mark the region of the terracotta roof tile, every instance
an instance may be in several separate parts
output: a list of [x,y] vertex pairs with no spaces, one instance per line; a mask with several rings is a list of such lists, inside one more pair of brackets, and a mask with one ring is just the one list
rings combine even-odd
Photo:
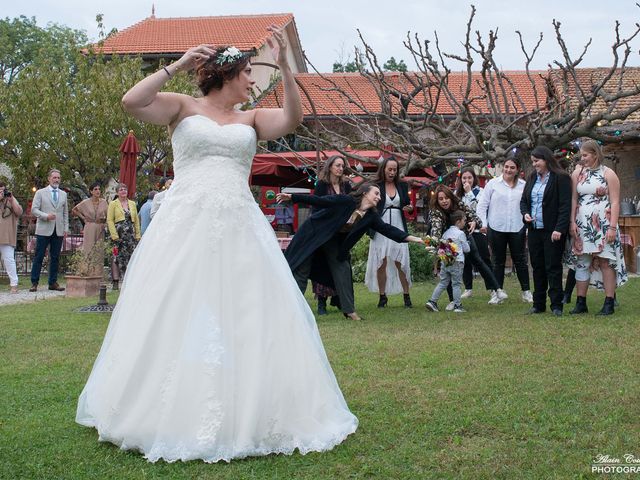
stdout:
[[[609,72],[609,68],[581,68],[576,70],[578,84],[582,87],[586,94],[591,94],[591,85],[600,83]],[[640,67],[627,67],[623,76],[622,87],[623,90],[632,90],[640,85]],[[633,95],[618,100],[612,113],[615,113],[622,110],[626,110],[640,104],[640,95]],[[614,94],[617,90],[620,77],[620,69],[614,73],[614,74],[605,84],[603,88],[607,94]],[[559,70],[553,70],[551,77],[557,91],[562,94],[564,90],[563,81]],[[590,112],[592,114],[602,113],[606,108],[606,103],[601,99],[597,99]],[[636,111],[627,117],[625,122],[640,122],[640,111]],[[569,92],[575,98],[575,88],[569,83]],[[572,106],[576,104],[577,100],[571,102]]]
[[279,14],[204,17],[164,18],[149,17],[136,24],[121,31],[105,40],[102,49],[105,54],[151,54],[182,53],[194,46],[204,43],[208,43],[216,45],[233,45],[242,50],[248,50],[261,47],[266,41],[268,34],[267,27],[273,24],[280,26],[286,25],[293,20],[293,15],[289,13]]
[[[381,104],[374,84],[360,73],[332,73],[323,75],[313,74],[296,74],[296,78],[302,85],[312,99],[319,116],[327,116],[351,114],[357,115],[365,114],[365,110],[376,113],[381,111]],[[533,88],[525,72],[510,71],[505,74],[522,100],[527,111],[535,109],[536,105]],[[467,77],[465,73],[450,73],[449,84],[452,92],[458,101],[462,99]],[[283,96],[283,88],[281,83],[261,101],[259,107],[281,107]],[[538,91],[539,101],[543,107],[547,99],[544,79],[539,75],[547,72],[531,72]],[[401,74],[389,73],[389,78],[400,91],[409,91],[413,87]],[[408,108],[411,115],[425,112],[423,96],[418,95],[415,102]],[[443,99],[438,102],[437,113],[442,115],[453,114],[454,110],[448,102]],[[475,71],[472,81],[471,97],[481,95],[481,90],[477,82],[482,80],[480,74]],[[472,109],[479,113],[486,113],[490,111],[484,100],[475,99]],[[523,111],[523,107],[513,93],[508,93],[511,111]],[[312,115],[312,110],[305,95],[302,94],[304,115]],[[333,83],[352,97],[358,104],[349,102],[345,97],[337,92]]]

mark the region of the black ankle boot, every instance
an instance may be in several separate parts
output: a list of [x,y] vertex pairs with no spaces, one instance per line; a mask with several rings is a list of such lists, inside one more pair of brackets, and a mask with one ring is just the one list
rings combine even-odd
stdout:
[[588,308],[586,302],[586,297],[581,296],[577,296],[576,301],[575,307],[570,312],[570,314],[577,314],[588,313]]
[[614,298],[612,297],[606,297],[602,308],[602,309],[596,314],[600,316],[605,315],[610,315],[614,313]]
[[385,294],[381,294],[379,297],[379,301],[377,307],[379,308],[383,308],[387,305],[388,301],[388,299],[386,295]]
[[318,315],[327,315],[326,304],[326,297],[318,297],[318,302],[317,311]]
[[572,302],[571,297],[571,293],[569,292],[565,292],[563,296],[562,304],[569,304]]
[[405,294],[403,295],[404,299],[404,304],[405,308],[412,308],[412,304],[410,296],[410,294]]

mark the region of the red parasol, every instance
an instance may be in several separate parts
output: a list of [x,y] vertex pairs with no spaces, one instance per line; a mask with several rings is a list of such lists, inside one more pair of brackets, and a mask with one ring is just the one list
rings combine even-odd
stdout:
[[127,185],[128,189],[128,198],[131,199],[134,197],[136,190],[136,164],[138,155],[140,151],[138,143],[133,131],[131,129],[119,149],[121,155],[120,158],[120,167],[119,182]]

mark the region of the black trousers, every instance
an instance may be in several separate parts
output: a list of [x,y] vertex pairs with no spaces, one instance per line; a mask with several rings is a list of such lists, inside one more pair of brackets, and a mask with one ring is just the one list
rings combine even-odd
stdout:
[[534,288],[533,293],[533,306],[541,310],[546,310],[546,297],[548,293],[551,308],[562,310],[563,291],[562,286],[562,257],[566,241],[566,235],[562,235],[559,241],[551,241],[551,231],[529,229],[528,234],[528,243]]
[[[480,232],[475,232],[471,235],[473,238],[481,260],[487,265],[491,265],[491,260],[487,240],[487,236]],[[463,281],[465,289],[470,290],[473,288],[473,263],[469,257],[465,257],[465,261],[463,273]],[[489,290],[489,288],[485,279],[485,285]]]
[[[473,236],[468,234],[467,238],[470,248],[470,252],[465,253],[465,267],[467,262],[470,262],[480,274],[485,282],[485,286],[487,290],[496,290],[500,287],[488,263],[485,262],[481,257],[480,252]],[[447,289],[450,301],[453,301],[453,293],[451,283]]]
[[506,252],[508,246],[522,291],[530,290],[528,266],[525,250],[526,240],[526,227],[524,227],[518,232],[500,232],[488,228],[488,239],[491,247],[493,272],[501,288],[503,288],[505,272]]
[[[342,238],[334,236],[321,247],[324,254],[334,282],[335,288],[340,298],[341,307],[342,313],[355,313],[354,294],[351,264],[349,260],[338,260],[336,257]],[[303,263],[292,272],[295,279],[302,293],[305,293],[312,266],[313,256],[309,256]]]

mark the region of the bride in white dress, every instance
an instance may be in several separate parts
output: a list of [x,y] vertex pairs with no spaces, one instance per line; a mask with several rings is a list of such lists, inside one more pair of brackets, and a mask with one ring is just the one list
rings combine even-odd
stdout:
[[[348,408],[327,359],[312,313],[296,284],[272,230],[249,190],[248,179],[257,139],[274,139],[294,130],[303,118],[299,94],[287,60],[283,32],[272,26],[269,45],[282,74],[285,91],[285,108],[239,111],[233,106],[248,101],[253,84],[249,59],[234,48],[218,49],[205,45],[190,49],[180,60],[138,82],[123,98],[124,108],[140,120],[169,126],[173,143],[175,182],[131,259],[125,281],[102,346],[78,403],[76,422],[98,429],[99,439],[142,452],[150,462],[200,459],[211,462],[275,453],[322,451],[331,449],[356,430],[358,421]],[[203,98],[170,93],[157,93],[176,71],[195,69]]]

